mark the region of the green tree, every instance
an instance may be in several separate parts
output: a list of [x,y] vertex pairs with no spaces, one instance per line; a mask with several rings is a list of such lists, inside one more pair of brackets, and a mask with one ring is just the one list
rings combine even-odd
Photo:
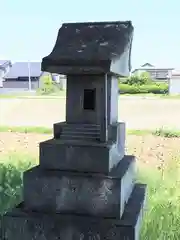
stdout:
[[152,81],[150,74],[147,72],[142,72],[139,77],[141,80],[141,84],[140,85],[150,84]]
[[147,72],[143,72],[140,74],[134,74],[126,78],[124,78],[120,79],[120,83],[131,85],[144,85],[149,84],[153,81],[152,80],[149,73]]

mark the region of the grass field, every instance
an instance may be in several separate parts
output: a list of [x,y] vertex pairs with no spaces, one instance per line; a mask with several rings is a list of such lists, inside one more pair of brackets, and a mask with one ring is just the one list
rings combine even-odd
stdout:
[[[141,240],[180,240],[180,192],[179,188],[180,184],[180,141],[179,132],[165,131],[162,129],[151,131],[129,130],[127,136],[126,150],[128,154],[133,154],[137,156],[138,180],[148,184],[148,201],[141,233]],[[38,145],[40,141],[43,141],[52,137],[51,129],[46,128],[22,127],[16,128],[4,126],[0,128],[0,206],[0,210],[1,214],[22,200],[22,173],[29,168],[37,164],[38,164]]]

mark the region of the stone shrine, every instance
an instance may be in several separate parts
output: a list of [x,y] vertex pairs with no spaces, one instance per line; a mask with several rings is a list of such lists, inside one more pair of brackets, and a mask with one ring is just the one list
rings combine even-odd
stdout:
[[[42,59],[42,71],[67,75],[67,83],[66,121],[54,124],[54,138],[40,143],[40,164],[24,173],[23,182],[23,193],[24,201],[3,217],[2,222],[2,239],[11,240],[58,240],[138,240],[146,193],[146,185],[136,183],[135,156],[125,155],[125,122],[118,122],[118,76],[128,76],[131,68],[130,59],[133,34],[133,27],[130,21],[121,22],[72,23],[63,24],[59,31],[55,47],[49,56]],[[51,109],[47,109],[47,114],[51,114]]]

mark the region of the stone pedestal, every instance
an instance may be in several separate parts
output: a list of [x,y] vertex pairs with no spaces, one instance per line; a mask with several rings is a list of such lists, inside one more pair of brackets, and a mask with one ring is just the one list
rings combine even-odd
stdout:
[[136,184],[132,191],[130,199],[126,205],[124,213],[121,219],[111,218],[96,217],[78,214],[60,214],[51,212],[37,211],[28,211],[24,209],[24,204],[21,204],[11,212],[5,215],[3,219],[3,224],[6,228],[3,228],[3,239],[14,240],[31,240],[36,239],[41,240],[55,240],[59,239],[66,240],[86,240],[93,239],[100,240],[98,239],[115,240],[135,240],[139,239],[139,233],[142,217],[144,200],[145,186],[141,184]]
[[7,240],[86,240],[138,240],[145,201],[146,185],[136,183],[135,156],[125,155],[125,122],[118,123],[118,81],[117,76],[125,76],[129,70],[129,60],[131,44],[132,26],[130,22],[111,22],[109,23],[96,23],[66,24],[60,29],[56,45],[52,53],[42,61],[42,70],[63,74],[67,74],[67,89],[66,122],[54,124],[54,135],[53,139],[40,143],[40,164],[24,173],[23,180],[23,191],[24,201],[2,218],[2,239]]
[[[116,142],[111,140],[107,143],[102,143],[87,141],[78,141],[62,140],[59,135],[59,139],[56,138],[40,143],[40,165],[29,170],[24,173],[23,182],[23,186],[24,202],[3,217],[2,225],[3,227],[3,239],[12,240],[21,240],[44,239],[51,240],[60,239],[64,240],[95,239],[105,239],[114,240],[118,239],[136,240],[138,239],[145,199],[145,185],[136,183],[135,157],[127,155],[121,156],[120,152],[114,146]],[[119,144],[124,145],[125,139],[122,137]],[[54,131],[56,133],[56,125]]]

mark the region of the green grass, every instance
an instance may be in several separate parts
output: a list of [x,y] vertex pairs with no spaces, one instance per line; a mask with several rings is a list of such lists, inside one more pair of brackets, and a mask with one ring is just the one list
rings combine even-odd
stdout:
[[152,240],[156,239],[161,240],[180,240],[180,191],[179,187],[180,181],[180,157],[178,158],[173,158],[171,162],[164,169],[148,168],[139,169],[139,177],[140,181],[148,185],[148,198],[143,225],[141,236],[141,240]]
[[[143,220],[143,224],[141,234],[141,240],[180,240],[180,190],[179,186],[180,182],[180,158],[173,158],[170,164],[166,164],[163,169],[159,169],[154,167],[139,167],[138,172],[138,181],[148,184],[147,205],[145,209],[145,214]],[[37,164],[37,160],[28,155],[10,153],[7,155],[0,155],[0,196],[1,194],[0,203],[0,213],[2,214],[17,204],[22,200],[22,174],[24,171]]]
[[16,93],[1,94],[0,95],[0,99],[3,98],[14,98],[25,97],[29,97],[30,96],[31,98],[32,94],[33,93],[27,92],[23,93],[20,93],[16,94],[18,93],[14,94]]
[[166,96],[164,94],[160,94],[148,93],[143,93],[129,94],[128,93],[122,94],[121,92],[120,96],[132,96],[136,97],[134,96],[148,97],[159,97]]
[[179,138],[180,136],[180,130],[172,129],[165,128],[161,128],[159,129],[158,129],[154,131],[153,132],[152,134],[156,136],[160,136],[170,138]]
[[[37,92],[38,93],[34,94],[28,92],[24,93],[20,93],[16,94],[14,93],[4,94],[0,94],[0,99],[3,98],[27,98],[31,99],[38,98],[61,98],[66,96],[66,92],[67,91],[64,90],[60,91],[45,95],[46,94],[41,94]],[[178,95],[159,94],[148,93],[144,94],[142,93],[138,93],[136,94],[120,94],[120,99],[123,96],[137,97],[135,96],[143,97],[154,97],[164,99],[180,99],[180,94]]]
[[174,95],[170,95],[164,94],[166,95],[159,95],[159,97],[166,99],[180,99],[180,94]]
[[159,136],[169,138],[179,138],[180,136],[180,130],[173,129],[163,128],[163,127],[158,129],[152,130],[127,130],[127,134],[132,135],[140,136],[149,135],[151,134],[155,136]]
[[[147,129],[142,130],[138,129],[134,130],[130,130],[132,129],[127,130],[127,134],[130,135],[143,136],[152,134],[152,135],[156,136],[160,136],[170,138],[179,138],[180,136],[180,130],[164,128],[159,128],[161,129],[151,130],[145,130]],[[0,126],[0,132],[13,132],[24,133],[28,133],[47,134],[52,134],[52,128],[43,127],[37,126],[38,127],[28,126]]]
[[127,134],[130,135],[142,136],[147,135],[153,134],[153,131],[152,130],[148,130],[144,129],[143,130],[139,129],[136,129],[132,130],[134,129],[129,129],[128,131],[127,129]]
[[4,213],[9,209],[14,206],[22,200],[22,176],[23,172],[33,166],[37,163],[37,160],[32,157],[28,155],[14,153],[10,153],[6,155],[0,155],[0,208],[0,214]]
[[[22,99],[26,98],[30,99],[41,98],[61,98],[66,96],[66,95],[65,91],[63,91],[59,93],[54,93],[46,95],[39,94],[25,93],[16,94],[12,93],[8,94],[0,94],[0,99],[17,99],[18,98]],[[139,96],[137,97],[146,97],[169,98],[177,98],[179,97],[164,96],[166,95],[158,94],[122,94],[121,93],[120,98],[124,96],[129,97],[127,96],[133,97]]]
[[58,93],[53,93],[46,95],[41,94],[37,92],[38,93],[32,94],[31,92],[19,93],[15,94],[15,93],[4,94],[0,94],[0,99],[4,99],[5,97],[5,99],[9,98],[11,99],[18,98],[22,99],[23,98],[33,99],[38,98],[61,98],[66,96],[66,91],[62,90],[63,91],[58,91]]
[[28,126],[30,127],[26,126],[25,127],[19,126],[0,126],[0,132],[11,132],[26,133],[30,133],[45,134],[52,134],[52,128],[42,127],[38,126],[36,127]]
[[175,95],[161,94],[156,94],[150,93],[144,94],[141,93],[137,94],[120,94],[120,98],[122,96],[127,96],[127,97],[129,96],[133,97],[131,96],[136,97],[136,96],[141,97],[151,97],[165,99],[171,99],[169,100],[173,99],[171,100],[176,99],[180,99],[180,94]]

